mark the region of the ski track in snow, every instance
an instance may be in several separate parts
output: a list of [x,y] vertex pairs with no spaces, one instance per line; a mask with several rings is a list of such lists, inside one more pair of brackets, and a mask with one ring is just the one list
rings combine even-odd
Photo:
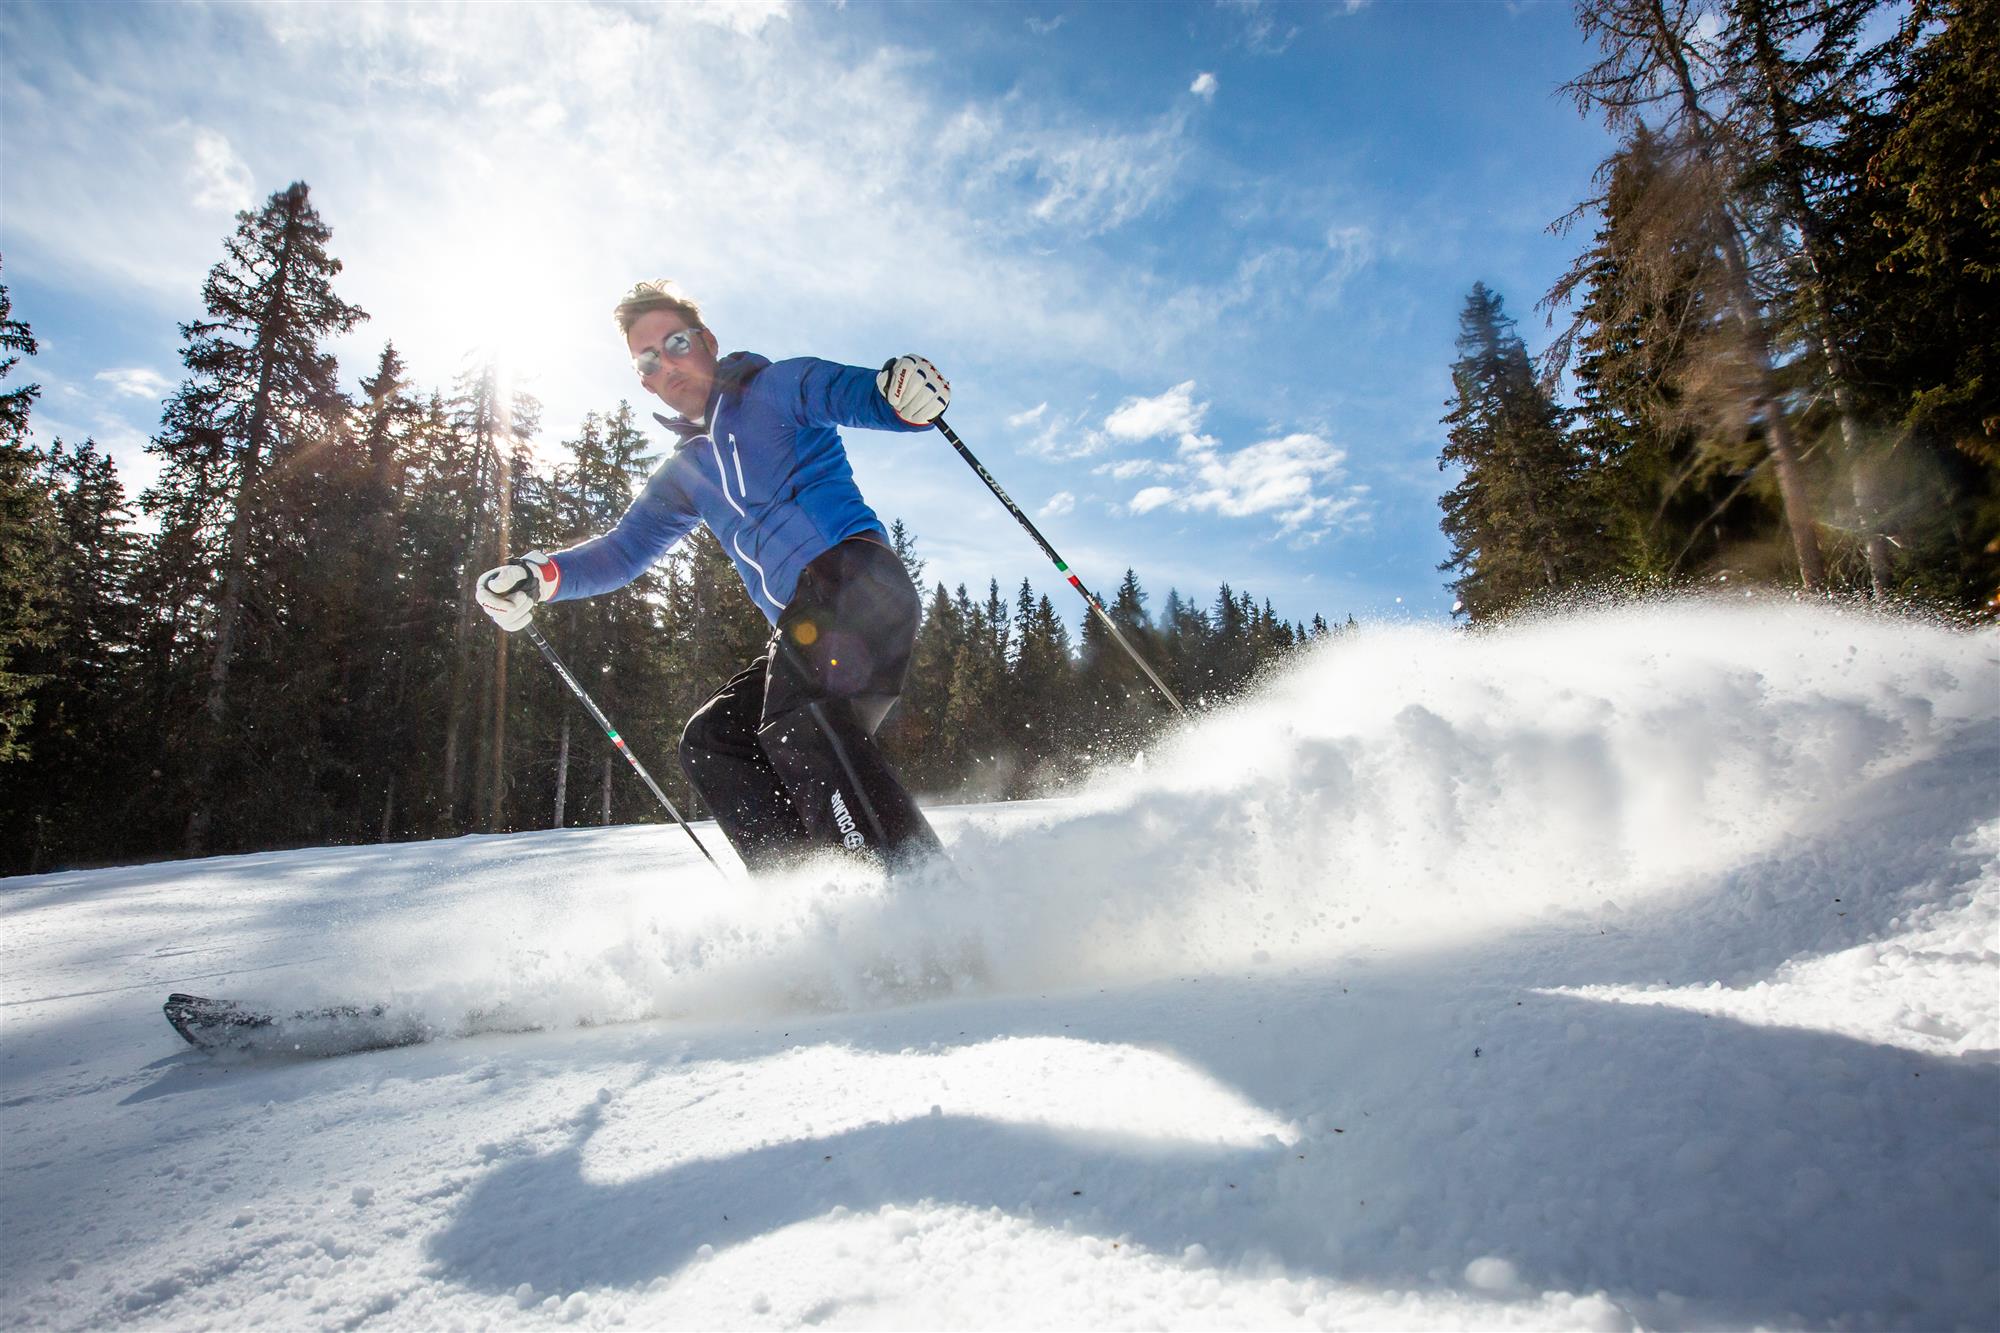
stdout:
[[[673,827],[592,829],[214,859],[0,880],[0,1321],[18,1327],[1055,1327],[2000,1328],[2000,637],[1816,605],[1662,603],[1563,615],[1485,635],[1386,627],[1334,642],[1261,690],[1065,799],[938,811],[958,871],[896,884],[832,864],[756,886],[714,875]],[[173,988],[291,1007],[360,999],[447,1034],[496,1017],[546,1028],[324,1060],[213,1057],[185,1049],[158,1013]]]

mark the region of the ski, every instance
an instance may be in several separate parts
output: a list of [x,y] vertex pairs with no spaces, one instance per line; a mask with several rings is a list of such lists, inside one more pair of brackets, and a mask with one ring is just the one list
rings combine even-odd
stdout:
[[[416,1045],[438,1040],[494,1034],[522,1034],[543,1031],[548,1026],[502,1008],[474,1011],[456,1023],[441,1025],[388,1003],[331,1005],[285,1011],[261,1008],[244,1002],[175,992],[169,996],[162,1010],[171,1026],[190,1046],[212,1053],[234,1052],[252,1056],[291,1056],[323,1058]],[[594,1026],[579,1020],[578,1027]]]
[[389,1005],[335,1005],[283,1013],[257,1009],[237,1002],[173,992],[162,1008],[173,1029],[189,1044],[202,1050],[328,1056],[418,1044],[441,1034],[408,1014],[397,1014]]

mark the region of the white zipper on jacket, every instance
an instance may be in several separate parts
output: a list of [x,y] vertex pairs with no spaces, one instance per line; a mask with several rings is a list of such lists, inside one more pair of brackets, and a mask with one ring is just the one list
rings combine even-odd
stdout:
[[[765,569],[741,547],[740,534],[732,533],[731,543],[739,557],[756,570],[763,599],[780,612],[785,608],[770,592]],[[741,518],[747,520],[747,511],[728,490],[727,476],[719,446],[711,434],[708,439],[718,470],[718,479],[725,497]],[[740,466],[740,454],[737,454],[737,463],[739,487],[743,489],[743,497],[747,502],[747,488],[743,487]],[[736,455],[736,441],[731,435],[732,453]]]

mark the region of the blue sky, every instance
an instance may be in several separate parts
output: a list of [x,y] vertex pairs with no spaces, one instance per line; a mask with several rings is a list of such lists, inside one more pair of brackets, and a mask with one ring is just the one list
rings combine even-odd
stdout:
[[[335,347],[351,386],[393,337],[421,386],[442,385],[484,347],[544,402],[545,447],[638,389],[607,310],[632,280],[670,275],[699,299],[724,346],[872,365],[905,350],[930,355],[954,383],[953,424],[1086,581],[1107,596],[1131,565],[1159,608],[1170,585],[1206,602],[1222,580],[1253,591],[1290,619],[1446,615],[1437,459],[1458,308],[1475,280],[1501,290],[1533,345],[1544,335],[1533,306],[1581,239],[1548,236],[1545,226],[1584,196],[1607,141],[1554,91],[1590,59],[1566,3],[731,4],[694,1],[669,7],[9,6],[0,9],[0,278],[43,346],[23,372],[44,385],[37,438],[94,436],[117,457],[134,493],[152,474],[142,446],[180,373],[178,324],[199,314],[198,288],[240,209],[306,179],[347,268],[336,288],[374,317]],[[914,530],[933,577],[1060,591],[1054,571],[939,437],[851,433],[848,448],[871,504]]]

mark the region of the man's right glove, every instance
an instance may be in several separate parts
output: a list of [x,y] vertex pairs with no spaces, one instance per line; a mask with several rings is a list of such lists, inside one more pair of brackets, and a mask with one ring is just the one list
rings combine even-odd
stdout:
[[928,425],[943,413],[949,403],[950,385],[931,362],[920,356],[906,355],[888,360],[877,376],[878,389],[901,420],[913,426]]
[[537,549],[483,573],[476,582],[475,591],[478,603],[503,631],[515,632],[525,627],[532,618],[535,604],[553,597],[560,584],[560,571],[552,559]]

